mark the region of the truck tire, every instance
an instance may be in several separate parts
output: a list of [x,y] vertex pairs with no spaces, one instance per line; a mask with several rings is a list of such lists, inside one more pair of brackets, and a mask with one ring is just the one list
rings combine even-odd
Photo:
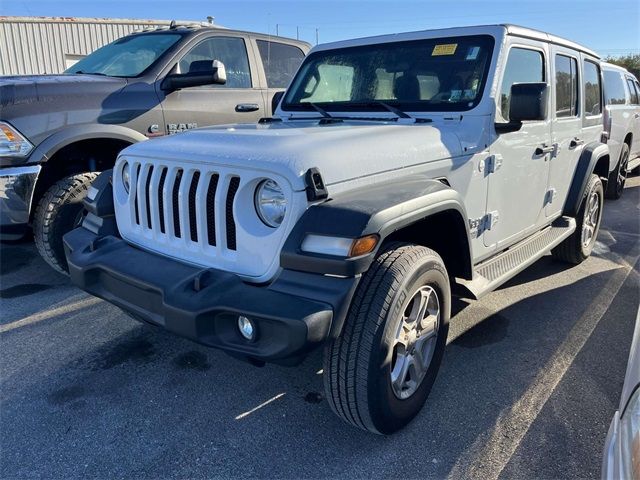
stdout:
[[63,245],[63,235],[79,225],[82,218],[83,206],[82,201],[86,197],[89,187],[98,174],[91,172],[87,172],[66,177],[58,181],[48,189],[40,201],[35,213],[33,224],[35,243],[39,253],[48,264],[56,270],[62,273],[68,273],[68,268]]
[[451,297],[449,279],[443,261],[436,252],[425,247],[403,243],[395,243],[389,245],[378,257],[363,277],[356,291],[341,334],[325,346],[324,359],[324,381],[326,397],[333,411],[347,423],[376,434],[390,434],[402,428],[416,416],[423,406],[435,380],[445,348],[451,307]]
[[581,263],[589,257],[595,244],[597,237],[602,217],[604,195],[602,181],[597,175],[591,173],[582,201],[580,208],[576,217],[576,229],[571,236],[570,236],[552,250],[552,256],[558,260],[576,265]]
[[607,183],[606,198],[611,199],[619,199],[622,195],[627,176],[627,169],[630,151],[628,143],[623,143],[619,161],[615,169],[611,173]]

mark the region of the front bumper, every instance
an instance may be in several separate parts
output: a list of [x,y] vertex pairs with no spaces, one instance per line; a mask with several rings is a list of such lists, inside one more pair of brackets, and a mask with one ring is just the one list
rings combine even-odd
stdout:
[[17,239],[24,235],[28,226],[32,199],[36,181],[41,169],[41,165],[26,166],[3,168],[0,169],[0,239],[5,240],[12,240]]
[[[270,286],[259,286],[245,283],[237,275],[214,269],[204,269],[135,248],[116,236],[99,236],[83,227],[66,234],[64,239],[71,279],[79,287],[120,307],[136,318],[161,327],[202,344],[222,349],[232,355],[260,361],[284,363],[296,363],[315,347],[324,342],[329,336],[334,315],[343,316],[357,283],[357,278],[340,278],[284,270]],[[257,326],[257,338],[253,341],[245,340],[238,331],[237,320],[239,315],[248,316]]]

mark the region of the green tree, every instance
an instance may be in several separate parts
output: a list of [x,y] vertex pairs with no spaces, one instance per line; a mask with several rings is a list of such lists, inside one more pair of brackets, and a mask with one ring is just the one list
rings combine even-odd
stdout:
[[636,78],[640,78],[640,54],[630,54],[625,56],[613,57],[608,57],[606,60],[607,62],[612,63],[625,68],[636,76]]

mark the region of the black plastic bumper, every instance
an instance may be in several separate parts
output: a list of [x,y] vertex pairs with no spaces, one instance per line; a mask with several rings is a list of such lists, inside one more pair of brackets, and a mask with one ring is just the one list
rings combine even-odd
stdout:
[[[170,331],[208,346],[220,348],[235,356],[268,362],[295,363],[330,336],[333,321],[342,319],[357,283],[357,278],[338,278],[285,270],[270,286],[258,286],[245,283],[236,275],[213,269],[204,269],[182,263],[166,257],[138,249],[115,236],[99,236],[84,228],[79,228],[66,235],[64,239],[71,279],[79,287],[120,307],[139,319],[165,328]],[[245,340],[238,331],[237,321],[239,314],[251,318],[257,327],[257,335],[254,341]]]

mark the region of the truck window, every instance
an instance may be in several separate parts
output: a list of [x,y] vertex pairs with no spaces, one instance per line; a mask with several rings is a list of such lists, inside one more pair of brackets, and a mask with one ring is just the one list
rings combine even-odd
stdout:
[[236,37],[212,37],[201,42],[181,58],[176,68],[176,73],[181,74],[211,70],[213,60],[219,60],[225,65],[227,80],[226,84],[207,86],[217,88],[251,88],[252,84],[247,52],[244,39]]
[[567,117],[575,117],[578,113],[578,86],[577,59],[559,54],[555,56],[555,73],[556,105],[556,118]]
[[601,112],[601,99],[602,97],[599,66],[593,62],[586,60],[584,63],[584,81],[585,103],[585,115],[590,116],[599,115]]
[[268,88],[286,88],[290,82],[301,63],[304,58],[304,52],[298,47],[277,42],[273,42],[262,40],[256,40],[265,72]]
[[639,93],[635,87],[634,83],[631,79],[627,79],[628,84],[630,93],[630,103],[636,105],[639,103],[638,95]]
[[625,104],[626,102],[626,93],[623,78],[620,73],[615,71],[605,70],[604,73],[604,85],[606,105]]
[[509,121],[510,94],[511,86],[515,83],[532,83],[545,81],[545,72],[543,55],[540,51],[516,47],[510,50],[503,76],[500,98],[500,111],[503,119]]

